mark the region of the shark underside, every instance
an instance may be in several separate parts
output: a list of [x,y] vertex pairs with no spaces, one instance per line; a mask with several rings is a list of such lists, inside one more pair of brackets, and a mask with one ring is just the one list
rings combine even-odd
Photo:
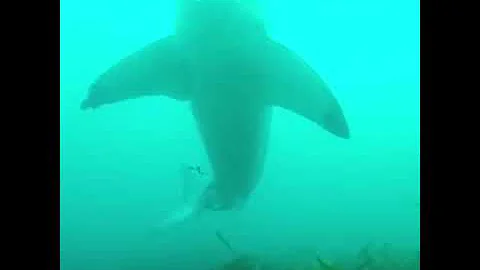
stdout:
[[271,108],[275,106],[281,107],[312,121],[331,133],[342,138],[349,138],[350,134],[346,119],[338,102],[326,84],[315,71],[298,55],[281,44],[273,40],[256,25],[249,25],[246,20],[233,18],[223,24],[231,27],[202,24],[195,24],[197,28],[203,26],[206,33],[196,29],[178,30],[175,34],[156,41],[121,60],[106,71],[91,85],[88,95],[81,105],[81,109],[93,109],[104,105],[146,96],[165,96],[181,101],[189,102],[205,147],[213,172],[213,177],[202,199],[202,207],[210,209],[228,210],[242,204],[255,188],[262,174],[270,126]]

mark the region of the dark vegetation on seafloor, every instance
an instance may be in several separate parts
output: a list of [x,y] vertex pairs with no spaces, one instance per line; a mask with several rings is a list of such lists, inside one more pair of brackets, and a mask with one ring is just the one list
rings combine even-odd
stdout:
[[373,245],[369,244],[360,249],[358,253],[350,258],[338,259],[331,262],[317,253],[312,254],[311,259],[305,259],[305,256],[299,256],[294,252],[283,255],[281,260],[277,260],[270,258],[252,254],[244,253],[240,253],[231,247],[233,246],[226,239],[221,232],[217,231],[216,235],[220,242],[232,253],[233,259],[211,270],[416,270],[420,269],[420,254],[419,250],[411,250],[397,249],[391,244],[386,243],[377,247],[373,247]]

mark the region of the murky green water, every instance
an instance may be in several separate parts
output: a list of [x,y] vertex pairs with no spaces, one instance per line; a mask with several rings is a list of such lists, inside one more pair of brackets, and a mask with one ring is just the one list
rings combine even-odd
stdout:
[[141,0],[133,1],[89,0],[83,1],[61,0],[61,143],[61,269],[123,269],[208,269],[232,259],[232,253],[216,238],[215,231],[220,230],[236,250],[277,260],[290,258],[312,260],[317,250],[325,259],[343,261],[353,265],[359,251],[369,243],[375,246],[377,261],[386,260],[385,250],[390,249],[388,256],[411,259],[417,255],[420,237],[419,192],[420,165],[419,58],[419,0],[263,1],[265,19],[269,35],[303,57],[330,86],[341,104],[350,125],[351,139],[343,140],[331,135],[309,121],[281,108],[274,108],[264,175],[242,211],[207,214],[166,229],[160,229],[156,226],[168,213],[182,204],[182,169],[185,164],[199,165],[211,176],[210,165],[188,104],[158,96],[130,100],[91,111],[80,111],[80,104],[95,78],[120,59],[153,41],[174,32],[175,1]]

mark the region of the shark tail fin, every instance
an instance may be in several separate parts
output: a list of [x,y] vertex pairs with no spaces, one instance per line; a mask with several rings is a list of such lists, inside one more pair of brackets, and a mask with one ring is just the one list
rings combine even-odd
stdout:
[[189,219],[197,213],[196,211],[196,207],[193,205],[186,204],[181,207],[178,208],[173,211],[164,219],[157,225],[160,228],[168,228],[179,224]]
[[195,166],[183,164],[181,169],[182,179],[182,189],[181,191],[183,199],[182,205],[169,213],[158,225],[158,227],[163,228],[171,227],[177,225],[186,221],[200,214],[201,210],[198,206],[198,201],[202,191],[203,187],[206,182],[204,178],[205,178],[207,174],[203,172],[199,166]]

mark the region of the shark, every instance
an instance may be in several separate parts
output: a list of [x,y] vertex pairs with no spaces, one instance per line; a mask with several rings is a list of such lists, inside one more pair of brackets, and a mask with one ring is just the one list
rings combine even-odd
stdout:
[[301,56],[269,36],[264,20],[244,2],[232,0],[177,0],[176,28],[171,35],[159,39],[122,58],[97,77],[90,86],[86,97],[81,103],[81,110],[94,109],[132,99],[150,96],[163,96],[182,102],[188,102],[212,169],[211,178],[194,205],[179,212],[178,220],[202,210],[225,211],[242,208],[256,187],[263,174],[273,108],[280,107],[311,121],[336,137],[346,139],[350,138],[350,130],[339,102],[323,79]]

